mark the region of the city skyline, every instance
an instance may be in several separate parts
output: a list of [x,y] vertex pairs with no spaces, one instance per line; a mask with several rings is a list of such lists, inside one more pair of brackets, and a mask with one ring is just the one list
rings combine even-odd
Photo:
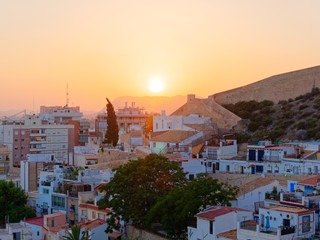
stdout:
[[[0,99],[0,110],[5,111],[12,109],[33,109],[38,110],[40,105],[64,105],[66,101],[66,86],[69,85],[70,105],[79,105],[83,111],[98,111],[105,105],[105,97],[112,99],[122,96],[166,96],[185,95],[192,93],[204,97],[219,92],[249,84],[270,76],[295,70],[319,65],[320,16],[317,11],[320,7],[320,3],[316,1],[301,2],[297,1],[211,1],[207,0],[195,1],[141,1],[97,1],[93,2],[79,1],[57,2],[52,3],[33,0],[28,2],[0,1],[0,77],[3,90]],[[165,86],[163,90],[157,93],[149,89],[149,82],[156,77],[161,78]]]

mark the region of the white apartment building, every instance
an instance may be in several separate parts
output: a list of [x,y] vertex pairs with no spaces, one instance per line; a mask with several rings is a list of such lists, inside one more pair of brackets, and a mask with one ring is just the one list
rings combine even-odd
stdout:
[[[158,132],[172,130],[184,130],[189,131],[194,129],[187,125],[203,125],[203,127],[202,131],[205,131],[205,125],[210,126],[211,126],[211,118],[209,117],[204,117],[200,116],[197,114],[192,114],[188,116],[178,116],[170,115],[172,116],[167,116],[165,111],[163,110],[161,115],[157,115],[153,116],[153,132]],[[197,129],[200,130],[202,129]]]

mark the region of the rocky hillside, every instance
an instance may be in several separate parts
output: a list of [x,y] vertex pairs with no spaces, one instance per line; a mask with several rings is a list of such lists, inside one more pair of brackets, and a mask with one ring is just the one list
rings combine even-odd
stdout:
[[294,99],[296,97],[306,93],[310,92],[315,83],[315,87],[320,87],[320,66],[313,67],[277,75],[259,81],[242,87],[230,90],[213,95],[217,103],[222,104],[234,104],[241,101],[249,101],[253,100],[259,102],[265,100],[271,100],[275,102],[282,100],[287,100],[290,98]]
[[320,116],[320,92],[319,88],[314,88],[311,92],[297,97],[295,99],[283,100],[277,103],[267,100],[261,102],[253,101],[242,101],[235,104],[227,104],[223,106],[242,118],[242,119],[234,129],[240,141],[255,140],[267,139],[276,140],[316,140],[320,139],[320,124],[319,120]]

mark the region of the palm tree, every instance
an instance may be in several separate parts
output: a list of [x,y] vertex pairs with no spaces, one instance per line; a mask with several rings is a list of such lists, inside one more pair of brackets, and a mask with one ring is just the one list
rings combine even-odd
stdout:
[[89,240],[92,235],[88,235],[88,230],[82,232],[82,235],[81,233],[81,229],[80,225],[73,225],[75,226],[71,226],[71,232],[68,232],[68,235],[63,237],[64,240]]

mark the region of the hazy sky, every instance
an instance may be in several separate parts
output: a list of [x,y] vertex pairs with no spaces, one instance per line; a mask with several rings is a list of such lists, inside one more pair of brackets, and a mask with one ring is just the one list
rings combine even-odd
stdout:
[[160,0],[0,0],[0,110],[33,108],[33,101],[37,109],[41,105],[65,105],[66,84],[69,83],[70,104],[81,106],[82,110],[100,110],[105,104],[105,97],[113,99],[119,96],[141,96],[152,95],[147,86],[151,76],[161,76],[167,85],[161,95],[171,96],[192,93],[205,97],[214,93],[240,86],[280,73],[313,66],[320,64],[320,0]]

